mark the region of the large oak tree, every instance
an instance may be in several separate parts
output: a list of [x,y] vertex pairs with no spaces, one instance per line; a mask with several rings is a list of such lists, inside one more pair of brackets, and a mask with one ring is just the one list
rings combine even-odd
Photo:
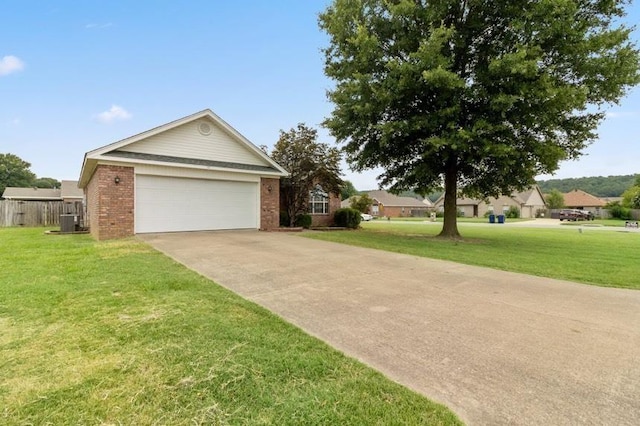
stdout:
[[320,27],[329,35],[329,44],[325,51],[325,74],[336,82],[327,95],[336,107],[324,124],[343,145],[350,165],[358,171],[382,166],[381,185],[396,191],[411,189],[423,194],[443,185],[445,192],[445,217],[441,236],[457,238],[456,197],[461,194],[477,197],[495,196],[533,185],[535,176],[554,172],[561,160],[576,158],[596,136],[597,126],[604,117],[603,107],[619,100],[631,86],[639,81],[639,60],[637,48],[629,41],[630,29],[618,23],[627,2],[612,0],[552,0],[497,2],[482,0],[335,0],[319,17]]
[[4,154],[0,154],[0,196],[2,195],[6,187],[31,187],[36,179],[36,175],[30,170],[31,164],[23,160],[15,154],[8,153]]

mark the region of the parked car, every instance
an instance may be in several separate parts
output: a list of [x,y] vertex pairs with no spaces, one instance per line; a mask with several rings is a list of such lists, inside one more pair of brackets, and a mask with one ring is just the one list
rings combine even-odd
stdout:
[[364,221],[371,221],[373,218],[373,216],[369,214],[363,213],[361,213],[361,220]]
[[585,210],[580,210],[580,212],[584,220],[593,220],[595,219],[595,215],[591,211]]
[[567,221],[590,220],[594,220],[595,218],[593,213],[589,211],[585,210],[571,209],[561,209],[559,216],[560,221],[567,220]]

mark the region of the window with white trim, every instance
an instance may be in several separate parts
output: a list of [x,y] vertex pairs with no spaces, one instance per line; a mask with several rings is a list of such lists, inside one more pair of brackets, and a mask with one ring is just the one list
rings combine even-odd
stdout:
[[316,187],[310,192],[309,197],[309,210],[310,214],[329,214],[329,198],[328,193],[326,193],[320,185],[316,185]]

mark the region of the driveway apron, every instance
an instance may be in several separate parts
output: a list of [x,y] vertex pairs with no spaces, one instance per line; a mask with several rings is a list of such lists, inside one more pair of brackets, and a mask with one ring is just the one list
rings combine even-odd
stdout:
[[246,231],[143,234],[142,239],[174,259],[245,298],[254,301],[338,349],[384,373],[388,377],[451,408],[467,424],[502,424],[543,425],[583,424],[640,425],[640,291],[604,288],[574,283],[308,239],[295,234]]

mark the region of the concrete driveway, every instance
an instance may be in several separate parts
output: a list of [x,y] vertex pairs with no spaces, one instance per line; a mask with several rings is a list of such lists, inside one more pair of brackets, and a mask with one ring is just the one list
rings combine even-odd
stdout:
[[143,240],[190,268],[270,310],[349,355],[369,364],[389,377],[453,409],[467,424],[509,424],[548,425],[579,424],[640,425],[640,291],[609,289],[422,258],[307,239],[294,234],[233,231],[141,235]]

